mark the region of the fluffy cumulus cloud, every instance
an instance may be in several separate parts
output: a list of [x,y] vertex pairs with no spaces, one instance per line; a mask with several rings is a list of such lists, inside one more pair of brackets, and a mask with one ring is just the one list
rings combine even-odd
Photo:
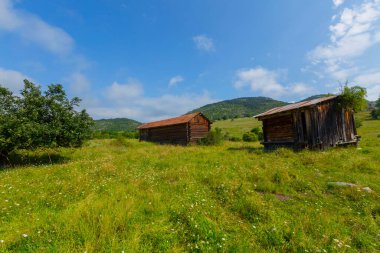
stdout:
[[287,86],[282,85],[279,81],[281,75],[280,71],[274,71],[266,69],[261,67],[255,68],[238,70],[236,73],[236,80],[234,83],[234,88],[241,89],[245,87],[249,87],[251,91],[261,94],[265,96],[273,97],[277,98],[285,96],[299,96],[311,94],[314,91],[311,87],[303,83],[298,83]]
[[364,73],[359,75],[354,79],[354,83],[361,86],[365,87],[367,90],[367,96],[368,100],[373,101],[377,100],[380,96],[380,70],[376,71],[372,71],[368,73]]
[[344,0],[333,0],[334,7],[335,6],[337,7],[343,4],[344,2]]
[[196,46],[199,50],[207,52],[211,52],[215,51],[215,47],[214,44],[213,39],[205,35],[198,35],[193,37],[193,40]]
[[[359,5],[355,5],[350,8],[345,8],[337,17],[333,19],[333,24],[329,26],[330,34],[330,40],[328,44],[318,46],[307,55],[315,66],[320,66],[329,77],[340,80],[344,80],[360,70],[355,64],[355,60],[359,58],[371,48],[375,45],[380,43],[379,35],[380,29],[379,18],[380,20],[380,0],[366,0]],[[333,1],[338,5],[343,1]]]
[[70,35],[60,28],[51,25],[47,23],[34,14],[15,8],[13,1],[9,0],[0,0],[0,29],[7,32],[15,34],[23,39],[34,43],[53,53],[61,55],[69,53],[73,47],[73,40]]
[[114,102],[121,103],[129,102],[131,99],[135,99],[140,98],[141,95],[143,95],[143,88],[141,84],[138,81],[134,79],[130,79],[127,83],[123,84],[121,84],[117,82],[113,82],[111,86],[108,87],[106,91],[106,95],[108,99]]
[[23,88],[23,80],[27,79],[33,82],[32,78],[31,78],[20,72],[13,70],[6,69],[0,68],[0,85],[7,88],[12,91],[12,92],[17,93]]
[[184,94],[180,95],[164,94],[160,96],[154,97],[145,96],[144,93],[143,85],[136,80],[130,80],[127,84],[122,84],[115,82],[106,88],[106,100],[101,103],[88,103],[87,109],[91,115],[96,118],[109,118],[126,117],[136,119],[143,122],[153,121],[176,116],[181,115],[193,109],[209,103],[216,102],[216,100],[212,99],[206,91],[200,94]]
[[177,76],[172,76],[174,77],[170,78],[169,82],[168,86],[169,84],[169,87],[175,86],[179,83],[183,82],[184,80],[184,78],[180,75],[175,75]]

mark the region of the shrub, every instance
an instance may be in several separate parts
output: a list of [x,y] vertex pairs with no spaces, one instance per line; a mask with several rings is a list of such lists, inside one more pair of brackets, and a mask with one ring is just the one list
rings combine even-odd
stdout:
[[229,140],[233,142],[240,142],[242,139],[239,137],[230,137]]
[[64,147],[81,146],[86,139],[90,138],[91,134],[92,119],[85,110],[79,112],[74,109],[79,106],[80,99],[76,97],[70,100],[67,97],[65,92],[61,84],[49,85],[47,90],[43,93],[40,87],[24,79],[24,89],[20,91],[20,96],[15,96],[8,90],[0,86],[0,155],[5,159],[8,154],[17,149],[31,149],[41,147]]
[[374,119],[378,119],[376,118],[380,117],[380,96],[379,99],[376,101],[375,108],[371,113],[371,114]]
[[224,140],[224,136],[221,129],[219,128],[215,128],[215,129],[210,131],[207,136],[199,141],[199,144],[204,145],[218,145],[222,144]]
[[379,114],[378,116],[377,111],[378,110],[374,109],[372,110],[371,111],[371,117],[374,119],[378,119]]
[[261,141],[265,138],[264,137],[263,133],[262,128],[256,127],[252,129],[251,132],[256,134],[259,141]]
[[247,132],[243,134],[243,141],[248,142],[254,142],[258,140],[258,136],[254,133],[250,132]]
[[359,118],[355,120],[355,122],[356,128],[360,128],[363,124],[361,118],[360,120]]
[[338,98],[338,104],[340,108],[351,110],[358,112],[362,110],[367,107],[367,102],[365,99],[365,97],[367,93],[365,88],[358,86],[348,87],[347,83],[341,88],[341,93]]

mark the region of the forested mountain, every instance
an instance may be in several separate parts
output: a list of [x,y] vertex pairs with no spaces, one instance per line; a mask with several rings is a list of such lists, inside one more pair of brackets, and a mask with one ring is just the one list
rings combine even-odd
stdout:
[[301,102],[311,100],[320,98],[328,96],[331,96],[329,95],[333,96],[335,94],[317,94],[319,95],[314,95],[304,99],[298,102]]
[[105,119],[95,120],[94,130],[98,130],[117,131],[136,131],[137,125],[138,127],[141,123],[137,121],[131,119],[125,118],[116,118],[114,119]]
[[251,117],[258,114],[275,107],[282,106],[288,104],[288,103],[282,101],[278,101],[267,97],[244,97],[230,100],[225,100],[217,103],[209,104],[193,110],[190,112],[195,112],[199,111],[203,113],[211,120],[215,120],[245,117]]

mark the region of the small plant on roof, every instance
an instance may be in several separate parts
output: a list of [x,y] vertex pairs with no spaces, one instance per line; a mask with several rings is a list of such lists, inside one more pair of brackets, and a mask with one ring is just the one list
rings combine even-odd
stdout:
[[339,96],[338,97],[338,104],[340,108],[348,109],[349,110],[353,110],[354,112],[358,112],[366,108],[367,104],[367,102],[365,99],[367,93],[366,89],[360,86],[354,86],[350,87],[348,86],[348,82],[346,82],[344,86],[341,87],[341,92]]

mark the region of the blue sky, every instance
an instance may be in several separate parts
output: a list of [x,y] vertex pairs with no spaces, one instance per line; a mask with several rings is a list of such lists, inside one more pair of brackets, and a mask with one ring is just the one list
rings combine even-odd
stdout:
[[369,100],[376,100],[380,93],[380,0],[268,0],[264,1],[242,0],[197,0],[189,1],[167,0],[108,0],[90,1],[58,0],[52,1],[0,0],[0,83],[16,93],[22,88],[22,79],[27,78],[44,87],[52,83],[62,83],[70,96],[80,96],[83,100],[82,105],[95,118],[130,117],[144,122],[183,114],[190,110],[208,103],[244,96],[265,96],[287,101],[296,101],[310,95],[329,92],[337,92],[340,83],[348,82],[367,87]]

